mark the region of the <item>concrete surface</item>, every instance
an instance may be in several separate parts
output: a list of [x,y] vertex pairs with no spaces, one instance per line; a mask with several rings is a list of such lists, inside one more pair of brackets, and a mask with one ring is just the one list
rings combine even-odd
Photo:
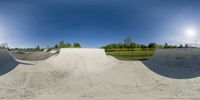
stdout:
[[196,48],[180,48],[176,49],[158,49],[155,54],[150,60],[144,61],[143,62],[148,68],[157,73],[166,77],[168,77],[178,79],[192,78],[199,77],[200,75],[200,49]]
[[[175,49],[157,50],[153,58],[145,62],[137,61],[120,61],[110,56],[106,55],[103,49],[61,49],[59,55],[54,55],[48,59],[43,61],[21,61],[19,60],[15,61],[9,53],[5,50],[0,50],[0,64],[2,69],[12,67],[12,70],[10,70],[0,76],[0,100],[71,100],[200,100],[200,77],[196,74],[191,77],[182,78],[176,77],[172,77],[174,73],[171,76],[166,73],[162,74],[167,69],[173,70],[180,71],[186,67],[189,71],[193,68],[197,68],[193,71],[199,72],[197,67],[198,64],[192,64],[199,59],[195,53],[200,54],[198,53],[200,49]],[[192,66],[186,66],[185,64],[191,65]],[[195,54],[190,55],[190,53],[194,53]],[[176,60],[177,58],[183,60]],[[15,63],[10,65],[9,63]]]
[[12,52],[12,56],[17,59],[21,60],[30,61],[38,61],[47,59],[53,55],[52,53],[44,52],[24,52],[22,53]]

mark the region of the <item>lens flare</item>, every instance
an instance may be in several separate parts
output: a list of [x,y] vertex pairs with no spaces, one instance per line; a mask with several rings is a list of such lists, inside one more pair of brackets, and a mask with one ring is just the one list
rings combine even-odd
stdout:
[[190,27],[191,28],[186,28],[185,31],[185,35],[189,38],[194,38],[197,34],[197,29]]

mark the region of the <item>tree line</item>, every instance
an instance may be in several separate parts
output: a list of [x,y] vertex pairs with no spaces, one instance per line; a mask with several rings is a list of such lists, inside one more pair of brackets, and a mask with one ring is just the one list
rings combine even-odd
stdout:
[[68,42],[65,43],[63,40],[57,43],[52,47],[47,46],[48,50],[48,51],[62,48],[81,48],[81,47],[80,43],[76,42],[75,42],[72,44]]
[[195,46],[191,46],[188,44],[183,44],[185,45],[181,44],[177,46],[178,45],[171,45],[167,43],[163,44],[165,45],[159,45],[156,47],[161,48],[197,48]]
[[67,42],[66,44],[63,40],[61,41],[60,42],[55,44],[52,48],[56,49],[65,48],[81,48],[81,47],[80,43],[77,42],[73,43],[73,46],[72,44]]
[[178,45],[180,46],[175,45],[171,45],[167,43],[166,43],[163,45],[157,44],[154,42],[147,44],[141,44],[133,42],[132,38],[130,37],[126,37],[128,38],[125,38],[123,43],[112,43],[101,47],[101,48],[108,49],[128,49],[133,48],[131,49],[136,48],[138,48],[143,49],[141,50],[148,48],[146,49],[150,48],[148,49],[163,48],[195,48],[191,46],[190,46],[187,44],[183,45],[183,44]]
[[123,43],[112,43],[101,47],[101,48],[108,49],[112,49],[127,48],[156,48],[157,44],[156,46],[156,43],[153,42],[148,44],[148,45],[136,43],[134,42],[133,41],[131,37],[127,37],[129,38],[125,38]]
[[28,51],[32,52],[37,51],[43,51],[44,49],[45,48],[40,48],[40,46],[38,45],[34,48],[35,47],[31,48],[6,48],[11,51],[17,50],[18,52],[19,50],[22,51],[27,51],[28,53]]
[[[65,48],[81,48],[81,47],[80,43],[76,42],[75,42],[72,44],[68,42],[66,44],[63,40],[57,43],[53,46],[52,47],[48,46],[47,47],[47,51],[56,50],[56,49]],[[31,51],[42,51],[46,48],[41,48],[40,45],[35,46],[37,47],[29,48],[7,48],[10,50],[16,50]]]

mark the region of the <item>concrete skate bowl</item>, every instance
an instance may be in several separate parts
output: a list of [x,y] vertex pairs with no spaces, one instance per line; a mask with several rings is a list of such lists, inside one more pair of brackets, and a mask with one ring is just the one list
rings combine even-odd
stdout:
[[69,100],[173,100],[198,100],[200,96],[200,78],[184,79],[174,79],[157,74],[153,72],[140,61],[120,61],[106,55],[103,49],[73,49],[61,49],[59,54],[57,56],[53,56],[46,60],[39,62],[28,62],[34,65],[20,64],[20,63],[11,71],[1,76],[0,77],[0,100],[64,100],[68,99]]
[[[44,61],[37,63],[39,62],[30,62],[28,63],[33,63],[33,65],[22,64],[18,64],[17,67],[8,73],[0,77],[0,99],[6,99],[6,100],[10,98],[13,99],[30,99],[34,98],[39,95],[44,94],[53,95],[57,94],[76,93],[84,95],[87,95],[88,90],[89,91],[92,84],[97,84],[100,80],[97,74],[98,74],[112,67],[107,65],[116,66],[120,65],[113,59],[109,59],[111,58],[107,57],[103,49],[61,49],[60,53],[56,56],[51,57],[48,59]],[[5,53],[9,53],[6,50]],[[10,54],[9,57],[11,57]]]
[[9,50],[4,49],[0,49],[0,76],[3,75],[7,73],[16,67],[19,63],[16,61],[15,60],[12,56],[8,51]]
[[44,52],[26,52],[20,53],[16,52],[12,52],[12,56],[17,59],[19,60],[30,61],[38,61],[45,60],[49,58],[53,55],[55,54]]
[[156,73],[164,76],[167,77],[178,79],[192,78],[199,77],[200,75],[200,49],[196,48],[178,48],[174,49],[157,49],[153,57],[146,61],[143,61],[144,64],[150,69]]

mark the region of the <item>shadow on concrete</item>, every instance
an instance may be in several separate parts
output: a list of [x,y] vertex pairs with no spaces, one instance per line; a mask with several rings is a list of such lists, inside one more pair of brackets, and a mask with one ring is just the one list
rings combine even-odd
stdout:
[[145,60],[147,61],[142,61],[144,65],[152,71],[156,73],[165,77],[177,79],[187,79],[191,78],[200,77],[200,65],[198,65],[191,67],[192,66],[188,67],[180,64],[179,66],[175,66],[166,64],[161,64],[151,61]]
[[11,71],[15,68],[20,64],[29,65],[33,65],[33,64],[21,62],[20,61],[16,61],[11,54],[7,49],[1,49],[0,47],[0,76],[5,74]]
[[5,74],[9,72],[15,68],[19,63],[20,62],[13,61],[12,62],[6,63],[4,63],[0,62],[0,76]]
[[15,68],[20,64],[29,65],[35,65],[33,64],[27,63],[15,61],[16,60],[11,60],[13,61],[6,61],[10,63],[4,63],[0,62],[0,76],[5,74],[11,71]]

